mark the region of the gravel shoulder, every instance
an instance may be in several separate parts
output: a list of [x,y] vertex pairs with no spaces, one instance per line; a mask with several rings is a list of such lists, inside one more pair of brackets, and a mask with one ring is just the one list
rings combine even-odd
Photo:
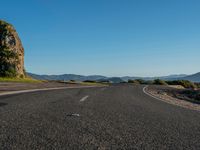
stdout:
[[144,91],[154,97],[165,102],[175,105],[185,108],[189,109],[194,110],[200,111],[200,104],[190,99],[184,95],[178,95],[177,93],[183,90],[184,89],[177,89],[172,87],[164,86],[152,85],[144,88]]

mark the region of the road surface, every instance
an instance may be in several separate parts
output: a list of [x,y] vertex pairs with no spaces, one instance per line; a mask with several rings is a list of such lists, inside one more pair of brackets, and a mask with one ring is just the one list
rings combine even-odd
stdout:
[[125,85],[79,89],[64,89],[48,91],[39,91],[35,92],[4,96],[0,96],[0,149],[18,149],[22,150],[35,149],[96,149],[145,149],[149,150],[154,149],[172,149],[176,150],[181,149],[200,149],[200,112],[189,110],[162,102],[147,95],[143,92],[143,86],[135,86]]

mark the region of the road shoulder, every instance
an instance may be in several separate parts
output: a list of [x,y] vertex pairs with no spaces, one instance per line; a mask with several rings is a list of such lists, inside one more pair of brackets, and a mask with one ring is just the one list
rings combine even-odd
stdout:
[[200,111],[200,104],[196,104],[185,100],[178,99],[168,95],[167,94],[163,92],[163,93],[158,91],[157,89],[152,86],[146,86],[143,88],[143,92],[149,96],[153,97],[155,99],[160,100],[167,103],[181,107],[192,110]]

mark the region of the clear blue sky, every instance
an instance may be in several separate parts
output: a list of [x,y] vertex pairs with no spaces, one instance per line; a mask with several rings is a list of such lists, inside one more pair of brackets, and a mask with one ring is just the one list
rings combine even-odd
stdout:
[[184,73],[191,74],[200,71],[200,0],[22,0],[18,1],[14,0],[4,1],[1,4],[0,14],[2,19],[7,21],[13,24],[19,33],[25,49],[25,65],[28,72],[43,74],[57,74],[70,73],[87,75],[96,74],[111,76],[123,76],[127,75],[134,76],[155,76]]

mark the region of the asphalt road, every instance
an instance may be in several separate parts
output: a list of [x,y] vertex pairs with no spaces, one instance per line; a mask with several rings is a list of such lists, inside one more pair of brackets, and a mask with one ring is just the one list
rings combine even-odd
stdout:
[[21,150],[36,149],[97,149],[145,149],[149,150],[154,149],[168,149],[172,150],[185,149],[200,149],[200,112],[189,110],[162,102],[151,97],[143,93],[143,86],[123,85],[115,86],[80,89],[66,89],[49,91],[45,91],[5,96],[0,96],[0,149],[17,149]]

